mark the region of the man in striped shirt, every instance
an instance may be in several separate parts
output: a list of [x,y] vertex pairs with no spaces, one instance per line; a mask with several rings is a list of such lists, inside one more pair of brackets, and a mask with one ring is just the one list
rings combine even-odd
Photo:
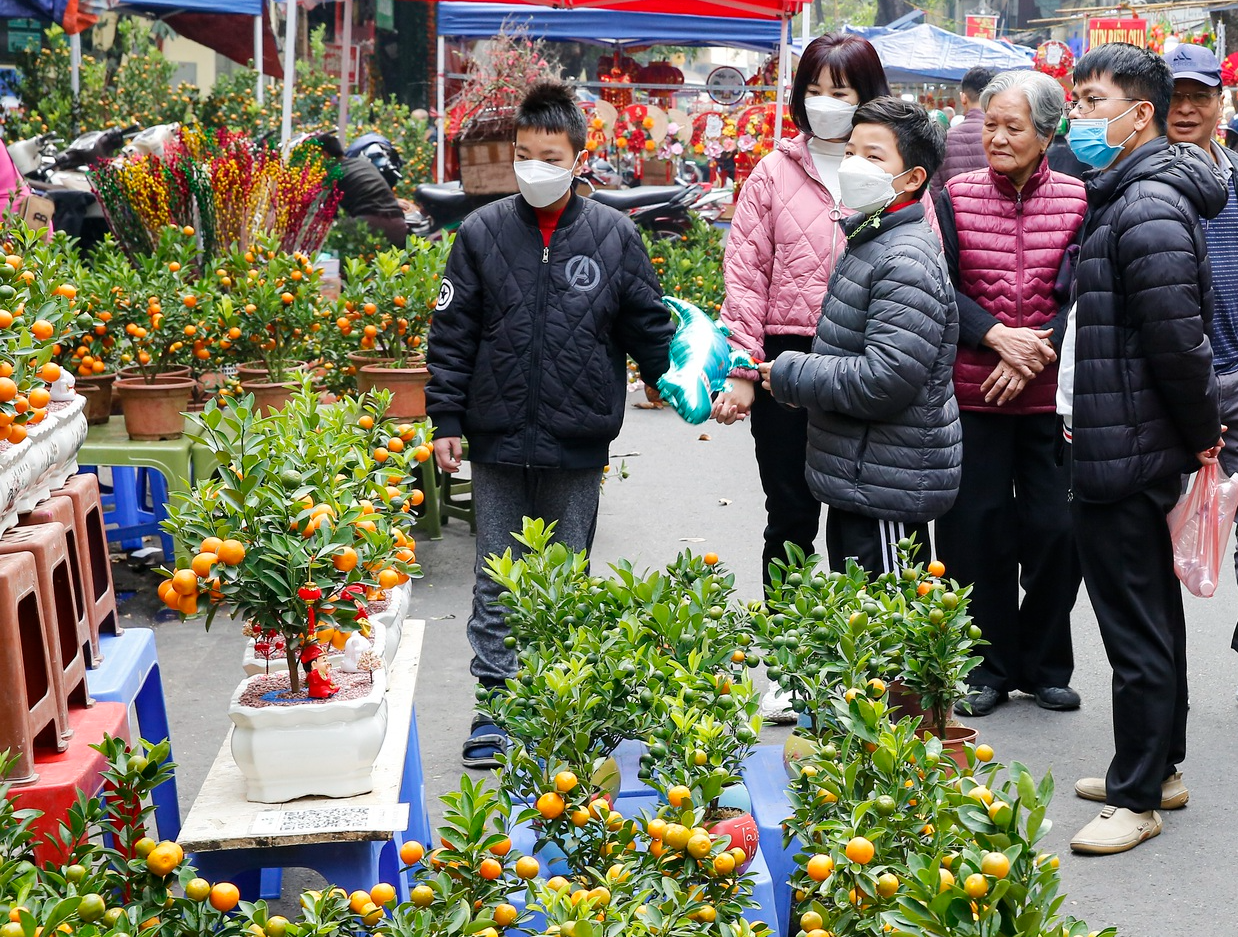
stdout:
[[[1228,428],[1224,434],[1225,446],[1218,455],[1223,470],[1228,476],[1238,472],[1238,187],[1238,154],[1217,142],[1216,137],[1223,105],[1221,66],[1214,53],[1207,48],[1190,44],[1181,44],[1165,57],[1176,79],[1168,125],[1168,139],[1174,143],[1192,143],[1209,152],[1227,183],[1229,202],[1218,216],[1204,222],[1215,298],[1215,307],[1210,336],[1220,395],[1222,423]],[[1238,651],[1238,631],[1236,627],[1232,646]]]

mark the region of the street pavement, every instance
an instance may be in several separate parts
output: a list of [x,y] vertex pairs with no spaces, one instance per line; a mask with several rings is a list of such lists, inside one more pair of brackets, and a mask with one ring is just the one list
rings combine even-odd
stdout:
[[[1049,813],[1054,825],[1041,848],[1061,854],[1065,910],[1097,928],[1115,924],[1124,937],[1166,937],[1238,934],[1230,891],[1238,873],[1238,812],[1233,809],[1233,772],[1238,756],[1235,728],[1238,657],[1229,647],[1238,605],[1228,562],[1221,589],[1210,601],[1187,597],[1192,704],[1188,761],[1182,766],[1192,795],[1187,809],[1164,813],[1164,833],[1131,852],[1114,857],[1076,857],[1068,851],[1069,836],[1094,816],[1099,807],[1072,794],[1076,777],[1103,774],[1112,750],[1108,667],[1086,593],[1082,593],[1074,615],[1076,674],[1073,684],[1084,698],[1081,711],[1063,714],[1040,710],[1030,697],[1015,698],[988,718],[971,720],[1002,762],[1021,761],[1038,775],[1052,768],[1058,791]],[[739,600],[759,597],[763,501],[747,426],[687,425],[674,412],[628,409],[624,431],[612,446],[612,469],[625,465],[630,477],[604,484],[593,561],[599,571],[623,556],[640,568],[666,565],[682,550],[715,551],[736,574]],[[416,698],[432,821],[438,820],[437,796],[458,786],[460,744],[468,732],[473,696],[465,627],[471,600],[473,541],[464,522],[452,520],[440,541],[421,540],[416,550],[426,578],[415,584],[412,614],[427,621]],[[208,636],[198,623],[155,622],[171,722],[182,811],[187,812],[227,730],[226,701],[240,678],[241,637],[238,624],[219,620]],[[154,578],[146,577],[146,588],[124,607],[129,625],[147,625],[155,615]],[[781,745],[788,730],[769,726],[761,741]],[[288,875],[284,895],[294,894],[302,879]]]

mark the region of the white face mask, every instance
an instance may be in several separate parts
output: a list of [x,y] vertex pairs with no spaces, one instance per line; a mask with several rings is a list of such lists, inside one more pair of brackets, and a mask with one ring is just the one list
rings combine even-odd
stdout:
[[845,139],[850,136],[853,116],[858,106],[825,95],[813,95],[805,98],[804,105],[811,131],[816,138],[831,140]]
[[865,214],[877,213],[887,206],[900,194],[894,190],[893,181],[914,170],[909,169],[895,177],[867,159],[855,154],[842,159],[838,170],[841,201],[846,208]]
[[538,160],[518,160],[513,163],[520,192],[526,201],[535,208],[544,208],[554,203],[569,191],[573,178],[572,168],[565,168]]

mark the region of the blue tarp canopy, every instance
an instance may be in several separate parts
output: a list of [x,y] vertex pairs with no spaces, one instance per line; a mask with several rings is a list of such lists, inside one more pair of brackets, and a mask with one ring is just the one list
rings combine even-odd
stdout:
[[776,20],[732,19],[718,17],[634,12],[585,8],[569,9],[517,6],[497,3],[441,2],[438,6],[438,33],[453,38],[489,38],[498,34],[505,22],[526,27],[531,36],[551,41],[578,41],[596,44],[628,46],[669,45],[722,46],[768,52],[778,50],[781,24]]
[[[894,30],[877,28],[847,29],[867,38],[877,51],[890,83],[958,82],[971,67],[983,66],[1001,70],[1032,68],[1033,49],[998,41],[960,36],[928,24],[921,25]],[[792,46],[798,54],[802,50],[802,44],[797,40]]]
[[181,12],[223,14],[237,14],[256,16],[261,14],[263,7],[263,0],[124,0],[116,6],[118,12],[128,11],[146,13],[159,17]]

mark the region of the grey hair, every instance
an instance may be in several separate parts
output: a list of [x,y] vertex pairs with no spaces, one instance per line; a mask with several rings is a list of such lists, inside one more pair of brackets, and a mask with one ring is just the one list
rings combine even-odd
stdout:
[[1028,69],[1001,72],[985,87],[980,97],[980,107],[986,111],[992,99],[999,94],[1016,89],[1022,92],[1028,101],[1033,127],[1038,137],[1043,140],[1051,140],[1062,118],[1065,96],[1062,86],[1056,81],[1043,73]]

